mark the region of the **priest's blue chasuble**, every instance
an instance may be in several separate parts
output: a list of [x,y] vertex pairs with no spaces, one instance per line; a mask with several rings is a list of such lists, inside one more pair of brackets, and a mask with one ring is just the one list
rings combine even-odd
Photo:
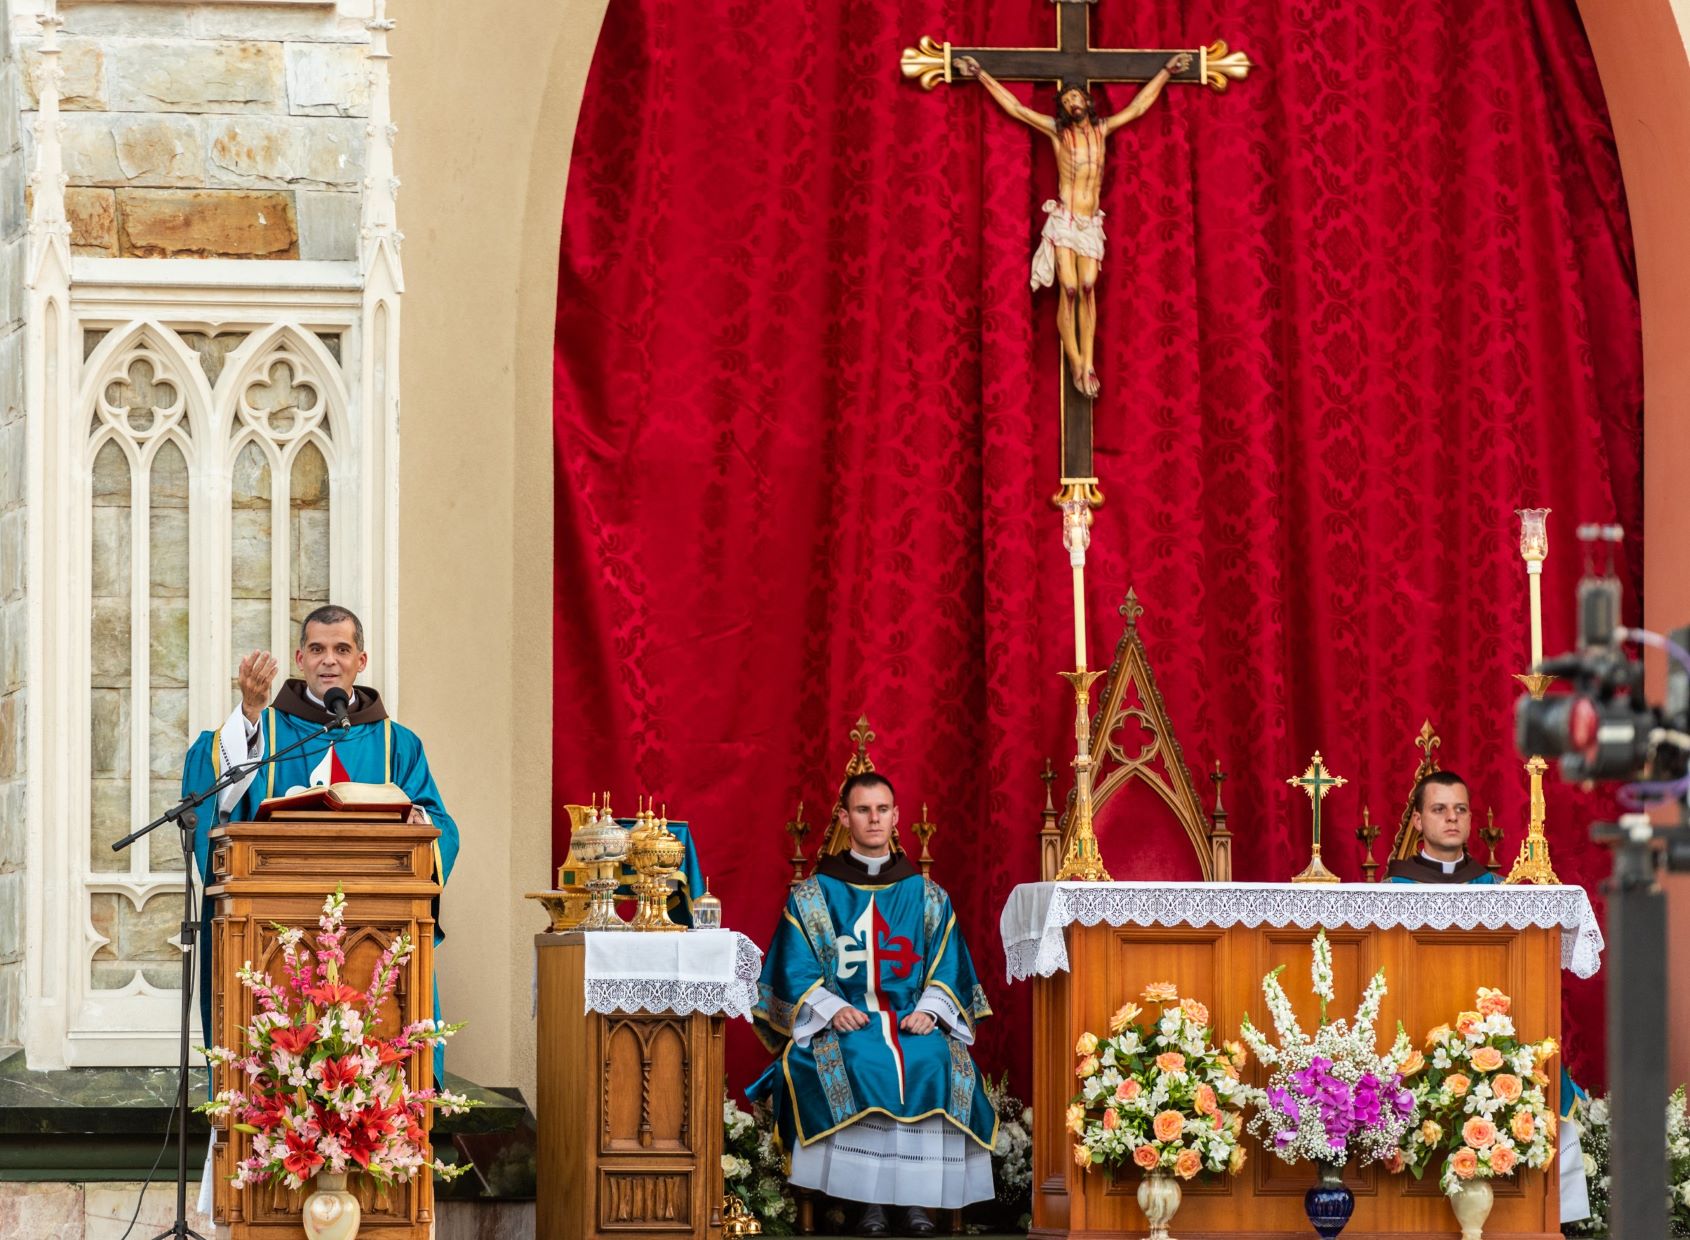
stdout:
[[[930,880],[916,875],[885,885],[851,883],[829,876],[815,876],[794,887],[766,958],[753,1017],[759,1037],[780,1057],[748,1092],[754,1098],[771,1097],[780,1141],[787,1150],[811,1143],[875,1111],[907,1123],[941,1115],[989,1150],[996,1140],[996,1116],[967,1047],[938,1028],[923,1036],[898,1029],[930,985],[947,995],[970,1029],[990,1012],[945,891]],[[847,1033],[824,1027],[801,1048],[790,1034],[803,1001],[825,987],[868,1015],[868,1025]]]
[[[253,822],[262,800],[339,780],[367,783],[394,783],[415,803],[424,808],[440,833],[435,846],[436,879],[444,886],[458,854],[460,833],[442,804],[421,742],[412,731],[387,718],[330,732],[260,771],[229,815],[228,822]],[[206,789],[223,774],[216,732],[202,732],[190,748],[183,767],[182,795]],[[268,756],[321,729],[319,725],[271,707],[260,715],[260,757]],[[205,901],[202,916],[200,975],[202,1030],[210,1028],[212,902]],[[195,859],[203,882],[209,883],[209,832],[220,823],[214,801],[201,805],[195,836]],[[435,1080],[443,1083],[443,1045],[435,1046]],[[445,937],[437,922],[435,936],[437,944]],[[440,1018],[439,999],[436,991],[434,1016]]]

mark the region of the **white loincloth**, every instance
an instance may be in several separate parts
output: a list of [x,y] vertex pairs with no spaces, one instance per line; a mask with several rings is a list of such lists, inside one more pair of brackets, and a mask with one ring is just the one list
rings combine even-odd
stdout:
[[991,1154],[966,1133],[938,1114],[913,1123],[899,1123],[884,1115],[871,1113],[842,1129],[791,1152],[790,1183],[845,1200],[884,1205],[950,1209],[994,1197]]
[[1047,217],[1031,266],[1031,286],[1034,290],[1054,284],[1056,270],[1056,249],[1060,247],[1096,261],[1100,268],[1104,253],[1103,211],[1099,210],[1092,216],[1077,215],[1055,200],[1047,200],[1042,207]]

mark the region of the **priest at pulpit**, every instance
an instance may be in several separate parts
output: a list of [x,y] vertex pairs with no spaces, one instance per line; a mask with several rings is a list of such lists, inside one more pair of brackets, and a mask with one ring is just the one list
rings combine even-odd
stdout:
[[923,1236],[936,1230],[927,1209],[954,1208],[994,1196],[990,1153],[996,1137],[996,1116],[968,1050],[977,1020],[991,1014],[946,893],[891,846],[898,813],[890,780],[872,771],[846,780],[838,812],[850,835],[850,851],[822,858],[813,876],[793,888],[766,958],[753,1015],[760,1038],[779,1056],[748,1093],[771,1101],[792,1184],[863,1204],[859,1235],[888,1235],[887,1207],[902,1209],[904,1232]]
[[[207,788],[231,766],[277,753],[336,719],[326,702],[337,688],[347,695],[346,727],[326,734],[220,792],[215,808],[202,806],[195,838],[196,861],[203,880],[209,884],[209,831],[221,822],[253,822],[262,801],[334,783],[396,784],[412,802],[410,821],[436,826],[435,879],[444,886],[458,853],[458,830],[443,804],[419,737],[389,716],[377,690],[355,682],[368,663],[363,626],[354,612],[329,604],[313,611],[304,619],[294,660],[300,678],[286,680],[271,699],[279,664],[269,652],[255,651],[243,658],[237,673],[241,700],[218,731],[201,733],[186,755],[182,783],[184,796]],[[211,901],[205,901],[200,977],[202,1022],[208,1027],[211,986]],[[443,1046],[435,1047],[435,1079],[443,1080]]]
[[1457,884],[1496,884],[1501,881],[1466,850],[1473,826],[1469,792],[1465,781],[1452,771],[1435,771],[1425,777],[1415,789],[1416,808],[1411,821],[1421,848],[1415,856],[1392,861],[1387,870],[1388,883]]

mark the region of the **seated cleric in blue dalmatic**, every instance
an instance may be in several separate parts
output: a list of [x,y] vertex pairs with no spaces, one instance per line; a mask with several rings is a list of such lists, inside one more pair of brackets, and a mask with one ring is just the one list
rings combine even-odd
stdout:
[[867,771],[846,781],[838,812],[850,833],[851,851],[822,858],[814,875],[793,889],[765,961],[754,1018],[759,1036],[779,1057],[747,1093],[772,1099],[778,1139],[789,1158],[791,1183],[864,1205],[858,1234],[887,1235],[886,1207],[903,1207],[905,1232],[923,1236],[935,1230],[926,1209],[952,1208],[994,1196],[990,1152],[996,1140],[996,1117],[969,1052],[976,1021],[991,1014],[946,893],[890,846],[897,818],[892,784],[881,775]]
[[1469,791],[1463,778],[1449,771],[1437,771],[1426,776],[1416,788],[1416,808],[1411,821],[1422,843],[1418,855],[1390,862],[1386,881],[1394,883],[1451,884],[1498,884],[1501,880],[1466,851],[1472,827]]
[[[215,808],[202,805],[195,837],[196,860],[203,879],[208,882],[209,831],[223,821],[252,822],[262,800],[340,782],[393,783],[413,802],[409,822],[431,824],[440,830],[435,856],[436,880],[445,885],[460,845],[457,826],[443,806],[422,745],[414,733],[390,719],[376,689],[354,683],[369,661],[360,620],[346,608],[331,605],[318,608],[304,619],[294,660],[302,678],[286,680],[270,701],[278,663],[268,652],[254,651],[243,659],[237,672],[242,700],[217,732],[202,732],[186,755],[182,784],[184,795],[206,789],[232,765],[274,754],[333,720],[324,697],[336,687],[349,693],[348,727],[332,731],[219,793]],[[211,973],[210,901],[205,901],[201,956],[201,1013],[208,1028]],[[435,1046],[435,1080],[443,1080],[443,1046]],[[437,919],[436,942],[442,938]]]

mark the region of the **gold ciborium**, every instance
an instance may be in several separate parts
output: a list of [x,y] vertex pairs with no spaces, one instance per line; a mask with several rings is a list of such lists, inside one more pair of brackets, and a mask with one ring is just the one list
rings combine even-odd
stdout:
[[633,887],[639,905],[631,924],[635,930],[673,931],[687,928],[669,920],[667,904],[672,882],[684,859],[685,849],[683,843],[667,830],[666,805],[661,817],[652,814],[648,806],[639,825],[631,835],[628,861],[640,877]]

